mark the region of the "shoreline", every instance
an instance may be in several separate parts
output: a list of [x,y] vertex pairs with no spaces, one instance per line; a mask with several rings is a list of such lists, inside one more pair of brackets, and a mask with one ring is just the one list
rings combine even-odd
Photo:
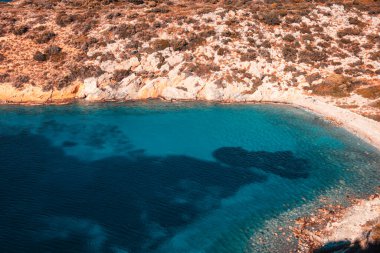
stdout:
[[313,98],[309,98],[308,101],[305,99],[301,100],[297,100],[294,105],[311,111],[318,115],[322,116],[323,118],[334,122],[351,133],[363,140],[374,147],[378,150],[380,150],[380,123],[345,109],[334,106],[323,102]]
[[288,94],[284,93],[276,98],[268,98],[257,101],[226,101],[197,99],[167,99],[163,97],[159,97],[151,99],[119,100],[89,101],[78,99],[71,99],[64,101],[44,103],[35,103],[31,102],[19,103],[14,103],[0,102],[0,106],[5,105],[25,106],[64,105],[73,104],[75,103],[87,105],[99,103],[99,104],[108,103],[148,102],[149,101],[159,100],[172,103],[175,102],[200,102],[209,103],[232,104],[283,104],[309,111],[345,129],[354,135],[358,137],[375,148],[380,152],[380,122],[370,119],[348,110],[327,103],[318,99],[317,97],[307,96],[296,94]]

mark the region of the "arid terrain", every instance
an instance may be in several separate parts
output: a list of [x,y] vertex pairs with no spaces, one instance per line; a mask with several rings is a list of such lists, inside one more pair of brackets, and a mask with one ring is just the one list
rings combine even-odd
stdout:
[[61,1],[21,0],[9,4],[2,3],[0,17],[0,100],[4,103],[57,103],[80,99],[91,101],[128,100],[152,98],[226,101],[232,102],[272,100],[284,93],[293,93],[323,97],[325,101],[378,120],[380,116],[380,4],[375,1],[156,1],[131,0],[127,1],[87,1],[83,0]]
[[0,102],[4,104],[55,104],[83,101],[91,102],[136,100],[160,98],[166,100],[202,100],[224,102],[274,102],[287,103],[309,109],[337,122],[380,149],[380,1],[368,0],[305,1],[301,0],[278,1],[274,0],[219,0],[154,0],[98,0],[16,0],[10,3],[0,3]]

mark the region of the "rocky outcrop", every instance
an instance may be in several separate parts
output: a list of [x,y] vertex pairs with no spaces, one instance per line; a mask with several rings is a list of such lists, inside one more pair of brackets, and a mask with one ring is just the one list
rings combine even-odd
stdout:
[[361,199],[352,200],[352,205],[346,208],[339,205],[334,206],[330,205],[323,208],[319,209],[317,214],[310,217],[304,217],[297,220],[297,225],[294,229],[294,233],[299,239],[298,252],[320,252],[332,253],[355,252],[379,252],[380,248],[380,238],[379,234],[380,228],[380,198],[378,194],[374,194],[365,200]]

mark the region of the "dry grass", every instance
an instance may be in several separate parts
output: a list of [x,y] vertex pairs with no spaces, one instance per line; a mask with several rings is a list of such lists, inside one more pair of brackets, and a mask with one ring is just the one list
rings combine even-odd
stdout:
[[373,86],[365,88],[361,88],[355,91],[358,94],[364,97],[365,98],[371,99],[375,99],[380,98],[380,85],[376,85],[378,86]]
[[370,104],[370,106],[376,108],[380,109],[380,100],[379,100],[375,102]]
[[380,122],[380,114],[361,114],[366,117],[374,120]]
[[322,83],[318,85],[314,85],[309,88],[309,89],[313,91],[314,94],[324,96],[342,97],[346,97],[350,95],[350,94],[354,89],[355,85],[352,79],[348,77],[342,75],[336,74],[331,74],[331,75],[324,79]]

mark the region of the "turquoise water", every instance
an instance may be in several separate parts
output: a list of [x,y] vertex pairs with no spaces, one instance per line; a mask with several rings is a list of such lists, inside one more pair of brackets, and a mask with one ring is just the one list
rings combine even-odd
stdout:
[[[225,105],[152,102],[142,103],[30,107],[4,106],[0,108],[0,252],[113,252],[117,253],[216,252],[282,252],[293,243],[272,237],[277,225],[284,226],[292,218],[310,212],[310,208],[320,205],[318,199],[325,194],[330,201],[343,201],[346,194],[361,196],[374,191],[379,181],[380,154],[351,134],[326,122],[313,114],[286,106],[270,105]],[[266,239],[263,244],[258,242],[258,237]]]

